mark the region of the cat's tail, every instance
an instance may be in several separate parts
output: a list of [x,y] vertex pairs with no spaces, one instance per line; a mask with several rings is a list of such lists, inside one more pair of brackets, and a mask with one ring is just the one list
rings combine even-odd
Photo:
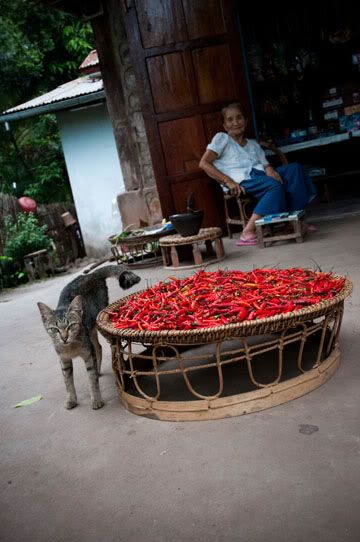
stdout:
[[140,281],[141,279],[139,276],[128,270],[128,268],[124,265],[108,265],[89,273],[88,277],[89,276],[95,277],[100,279],[104,279],[112,277],[118,278],[121,288],[125,289],[129,288]]
[[85,275],[88,274],[94,269],[105,263],[110,261],[114,261],[114,257],[108,258],[107,256],[105,259],[99,260],[93,264],[88,268],[83,271],[84,276]]

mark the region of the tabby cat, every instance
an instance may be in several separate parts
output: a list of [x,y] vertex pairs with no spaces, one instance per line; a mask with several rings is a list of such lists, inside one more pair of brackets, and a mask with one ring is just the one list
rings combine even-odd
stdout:
[[53,341],[55,349],[60,359],[67,394],[65,404],[66,409],[73,409],[77,404],[77,399],[73,376],[73,358],[80,357],[84,359],[90,382],[91,404],[93,409],[100,409],[104,404],[100,392],[98,378],[101,366],[102,349],[97,337],[96,320],[98,313],[109,304],[106,277],[117,277],[121,288],[126,289],[134,285],[140,281],[140,277],[130,271],[126,270],[124,266],[110,265],[99,269],[88,275],[80,275],[65,286],[60,295],[57,307],[54,311],[40,301],[38,305],[44,326]]

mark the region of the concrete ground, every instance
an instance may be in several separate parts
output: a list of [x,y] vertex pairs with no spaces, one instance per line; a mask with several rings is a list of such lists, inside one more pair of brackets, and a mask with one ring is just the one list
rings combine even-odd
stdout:
[[[292,402],[258,413],[217,421],[178,423],[162,422],[136,416],[126,411],[119,402],[106,342],[101,387],[106,406],[98,411],[90,410],[86,372],[80,359],[75,365],[75,378],[80,405],[70,412],[63,408],[64,386],[55,353],[40,321],[36,300],[55,306],[60,290],[71,278],[64,276],[5,293],[0,298],[1,357],[0,361],[1,451],[0,506],[0,540],[8,542],[36,541],[109,542],[117,541],[198,542],[240,541],[245,542],[343,542],[360,540],[360,412],[359,389],[360,377],[359,292],[357,288],[360,272],[358,232],[360,216],[320,224],[320,230],[301,244],[289,242],[262,250],[255,247],[236,247],[234,240],[225,239],[227,257],[221,267],[248,269],[260,266],[313,266],[315,261],[324,269],[348,274],[355,284],[353,296],[347,301],[341,336],[342,364],[333,378],[320,388]],[[167,276],[169,272],[159,268],[137,271],[143,279],[140,288]],[[44,399],[30,406],[14,409],[13,404],[39,394]],[[121,295],[115,281],[111,280],[110,291],[112,301]],[[310,435],[299,431],[305,423],[319,428]]]

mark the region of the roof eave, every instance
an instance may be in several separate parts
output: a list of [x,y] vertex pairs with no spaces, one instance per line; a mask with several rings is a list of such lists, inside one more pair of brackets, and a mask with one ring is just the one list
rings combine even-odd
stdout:
[[103,0],[37,0],[44,4],[49,8],[58,9],[70,13],[75,16],[80,18],[85,21],[88,21],[102,15],[104,10],[103,9]]
[[80,2],[68,0],[39,0],[39,2],[45,5],[50,8],[56,9],[70,13],[75,16],[81,17]]
[[19,120],[43,114],[64,110],[75,106],[92,103],[106,98],[104,90],[101,90],[87,95],[83,95],[66,99],[61,101],[51,103],[33,107],[26,109],[0,115],[0,122],[7,122]]

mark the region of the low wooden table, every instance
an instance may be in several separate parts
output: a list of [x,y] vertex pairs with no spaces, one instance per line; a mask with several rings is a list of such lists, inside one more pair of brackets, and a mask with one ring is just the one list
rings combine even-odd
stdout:
[[111,250],[118,264],[125,264],[132,268],[150,267],[162,262],[159,244],[159,239],[164,236],[171,237],[168,233],[159,231],[154,233],[150,230],[144,229],[144,235],[130,235],[119,240],[114,244],[113,242],[112,245]]
[[[257,237],[260,248],[265,248],[267,243],[271,243],[276,241],[280,241],[294,239],[299,243],[303,243],[303,233],[301,225],[301,222],[305,215],[305,211],[301,210],[290,213],[280,213],[277,215],[268,215],[263,217],[255,222]],[[265,228],[271,232],[266,235],[264,233]],[[273,231],[275,229],[278,231]]]
[[[221,228],[215,227],[201,229],[197,235],[186,237],[179,235],[173,235],[164,237],[160,239],[160,245],[165,268],[170,269],[185,269],[197,267],[222,260],[226,256],[221,238],[222,232]],[[192,255],[194,263],[189,265],[180,265],[180,261],[178,251],[178,247],[189,246],[189,244],[192,248]],[[203,262],[203,257],[200,248],[201,243],[205,243],[207,259]],[[214,248],[212,244],[214,242]]]

